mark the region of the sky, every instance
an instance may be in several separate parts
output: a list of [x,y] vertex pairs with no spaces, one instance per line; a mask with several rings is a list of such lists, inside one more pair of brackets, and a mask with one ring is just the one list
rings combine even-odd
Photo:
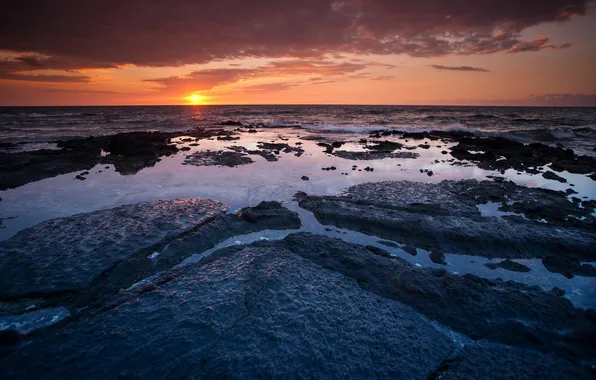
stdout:
[[0,106],[27,105],[295,104],[384,104],[596,106],[596,0],[284,0],[104,0],[100,1],[70,0],[5,0],[0,15]]

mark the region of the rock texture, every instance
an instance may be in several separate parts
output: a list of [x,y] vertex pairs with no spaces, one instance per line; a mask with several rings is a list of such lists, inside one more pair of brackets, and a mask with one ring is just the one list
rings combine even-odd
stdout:
[[22,231],[10,239],[0,243],[0,275],[5,281],[0,282],[0,298],[5,299],[15,298],[33,294],[45,294],[77,290],[89,286],[94,279],[120,261],[136,253],[142,249],[176,237],[200,224],[204,223],[225,212],[228,208],[221,202],[197,199],[178,199],[170,201],[158,201],[129,205],[62,218],[49,220]]
[[[349,188],[344,196],[309,196],[303,193],[296,194],[301,207],[313,212],[321,223],[354,230],[430,251],[437,257],[442,253],[468,254],[493,258],[530,258],[563,257],[574,264],[565,267],[547,266],[549,270],[561,273],[569,267],[573,274],[583,275],[591,271],[581,266],[580,261],[596,261],[596,223],[592,213],[595,207],[589,202],[569,201],[564,193],[541,189],[531,189],[517,186],[511,182],[466,180],[457,182],[445,181],[438,184],[426,184],[402,181],[395,182],[367,183]],[[490,201],[501,203],[501,210],[522,213],[518,216],[496,217],[483,217],[476,206]]]
[[[0,313],[16,313],[33,305],[69,304],[79,307],[87,305],[160,271],[168,269],[192,254],[200,253],[231,237],[267,229],[296,229],[300,227],[300,221],[296,213],[289,211],[277,202],[263,202],[255,207],[244,208],[236,215],[224,214],[227,208],[223,203],[201,199],[181,199],[170,201],[160,201],[131,205],[58,219],[50,220],[23,231],[6,241],[0,243],[0,277],[7,280],[0,282]],[[32,298],[27,302],[22,300]]]
[[[410,379],[463,378],[524,378],[536,374],[545,379],[571,378],[588,379],[591,374],[577,361],[588,362],[596,357],[592,341],[585,338],[594,335],[594,314],[574,308],[563,298],[514,283],[499,283],[468,276],[455,276],[441,270],[415,268],[404,261],[373,253],[364,247],[321,236],[302,233],[290,235],[282,241],[257,243],[223,249],[197,263],[178,268],[135,290],[120,293],[102,306],[90,308],[71,319],[23,338],[19,346],[0,357],[0,371],[9,378],[275,378],[406,378]],[[418,312],[483,342],[477,344],[465,337],[457,344],[449,332],[421,317]],[[521,348],[506,347],[491,342],[507,343]],[[576,364],[566,359],[575,354]]]

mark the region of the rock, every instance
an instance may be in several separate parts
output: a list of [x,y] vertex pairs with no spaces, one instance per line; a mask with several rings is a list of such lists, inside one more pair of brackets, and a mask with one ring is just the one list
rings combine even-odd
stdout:
[[18,301],[21,297],[43,296],[38,305],[68,302],[77,307],[89,305],[156,273],[171,268],[190,255],[202,252],[231,237],[271,229],[298,229],[301,224],[297,214],[285,208],[278,202],[263,202],[256,206],[242,209],[237,215],[224,214],[226,207],[221,203],[208,200],[184,199],[171,201],[160,201],[128,206],[49,221],[23,231],[7,241],[0,243],[0,275],[11,282],[0,284],[0,299]]
[[426,144],[421,144],[417,146],[420,148],[425,149],[430,149],[430,145]]
[[[488,170],[503,170],[511,169],[532,174],[541,173],[535,168],[550,165],[551,169],[558,172],[565,171],[578,174],[590,174],[596,172],[596,158],[589,156],[577,156],[572,150],[558,147],[552,147],[539,143],[525,144],[502,137],[467,137],[459,140],[458,144],[451,151],[452,156],[460,160],[468,160],[476,163],[480,168]],[[471,151],[479,151],[483,153],[471,153]]]
[[368,145],[366,141],[365,139],[364,144],[365,148],[373,151],[380,152],[390,153],[403,147],[403,144],[402,144],[395,142],[388,141],[376,142],[374,144]]
[[588,338],[582,340],[571,337],[596,335],[596,316],[593,310],[576,309],[567,299],[543,291],[538,287],[533,287],[514,282],[492,281],[468,274],[463,276],[451,274],[442,269],[428,268],[417,268],[401,259],[372,255],[367,249],[335,239],[303,233],[289,235],[284,240],[283,246],[329,270],[338,272],[354,280],[365,290],[409,305],[426,316],[457,332],[461,332],[474,340],[484,340],[558,355],[576,361],[596,359],[596,348]]
[[498,263],[489,263],[485,264],[485,266],[493,270],[499,268],[504,269],[509,271],[520,272],[530,272],[530,268],[529,268],[525,265],[509,260],[504,260]]
[[309,179],[309,177],[307,176],[302,176],[301,179],[305,181],[308,181]]
[[437,372],[435,377],[428,377],[434,379],[448,380],[461,379],[481,379],[492,380],[511,379],[522,380],[545,379],[588,379],[592,378],[591,374],[580,366],[556,356],[540,353],[535,351],[480,343],[466,346],[452,358],[444,362]]
[[[273,243],[260,246],[228,248],[199,263],[177,269],[134,291],[124,292],[104,307],[86,310],[58,328],[44,330],[20,349],[0,359],[0,365],[6,378],[81,378],[90,379],[127,377],[210,378],[283,378],[294,377],[309,378],[332,377],[369,378],[373,377],[425,379],[455,347],[454,343],[409,307],[365,290],[359,284],[296,253],[290,247]],[[361,248],[364,255],[386,259]]]
[[227,121],[226,121],[219,123],[219,125],[224,126],[242,126],[243,124],[241,122],[229,120]]
[[196,199],[179,199],[168,201],[158,201],[129,205],[56,219],[49,220],[20,232],[8,240],[0,242],[0,278],[4,279],[0,284],[0,299],[12,299],[34,295],[48,295],[80,291],[92,285],[93,281],[116,264],[148,247],[163,244],[204,222],[210,220],[226,211],[226,205],[216,201]]
[[542,174],[542,177],[546,178],[544,179],[555,180],[562,183],[567,183],[567,181],[566,179],[555,174],[554,172],[550,171],[546,171],[546,172]]
[[432,261],[437,264],[446,265],[445,257],[443,253],[435,251],[432,251],[429,256]]
[[[458,182],[444,181],[438,184],[415,183],[406,181],[371,183],[350,187],[345,195],[320,197],[303,195],[296,197],[301,207],[313,212],[318,221],[324,224],[349,229],[431,251],[482,256],[489,258],[543,258],[548,256],[569,257],[579,261],[595,261],[596,255],[592,247],[596,244],[595,221],[593,207],[569,201],[564,193],[541,189],[519,187],[510,182],[500,182],[467,180]],[[498,218],[482,216],[476,206],[487,202],[503,202],[502,211],[516,210],[535,221],[513,216]],[[569,214],[578,219],[570,221]],[[538,221],[546,218],[547,224]]]
[[196,152],[186,157],[184,164],[196,166],[223,166],[232,167],[250,164],[254,162],[253,160],[244,153],[223,151],[212,151],[209,150],[203,151]]
[[542,259],[542,262],[546,269],[552,272],[561,274],[568,278],[572,278],[576,275],[590,277],[596,277],[596,267],[588,264],[581,264],[579,259],[573,257],[557,256],[547,256]]
[[334,156],[350,160],[376,160],[388,158],[401,159],[414,159],[420,156],[416,153],[410,152],[398,152],[394,153],[371,151],[373,152],[363,152],[359,151],[355,152],[347,151],[334,151],[333,154]]

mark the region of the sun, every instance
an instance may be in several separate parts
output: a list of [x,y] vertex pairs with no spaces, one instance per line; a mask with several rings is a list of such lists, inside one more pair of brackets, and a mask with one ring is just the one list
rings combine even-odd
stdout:
[[203,97],[197,94],[192,94],[184,98],[187,100],[188,104],[195,105],[199,105],[204,103],[204,101]]

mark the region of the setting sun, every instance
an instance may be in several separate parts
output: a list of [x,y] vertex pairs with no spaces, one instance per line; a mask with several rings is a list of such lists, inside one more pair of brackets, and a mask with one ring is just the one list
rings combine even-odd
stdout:
[[186,97],[186,99],[188,104],[196,105],[203,104],[203,97],[199,95],[195,94],[192,94]]

